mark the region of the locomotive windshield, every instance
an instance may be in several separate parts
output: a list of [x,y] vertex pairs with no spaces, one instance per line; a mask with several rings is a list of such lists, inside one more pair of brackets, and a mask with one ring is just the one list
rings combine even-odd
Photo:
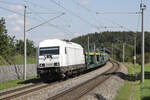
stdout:
[[54,55],[58,55],[59,53],[59,47],[44,47],[40,48],[40,56],[43,55],[49,55],[47,54]]

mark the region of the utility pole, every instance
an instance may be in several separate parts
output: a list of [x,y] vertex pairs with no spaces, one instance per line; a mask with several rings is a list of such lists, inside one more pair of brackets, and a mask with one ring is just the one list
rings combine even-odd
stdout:
[[97,63],[96,56],[96,47],[94,42],[94,55],[95,63]]
[[27,6],[24,6],[24,72],[23,70],[24,76],[24,80],[26,80],[26,10]]
[[133,57],[134,61],[134,66],[136,66],[136,37],[137,37],[135,32],[134,43],[134,59]]
[[89,51],[89,35],[88,37],[88,53]]
[[112,44],[112,60],[113,58],[113,42]]
[[96,51],[95,42],[94,44],[94,52],[96,52],[95,49]]
[[124,48],[125,50],[125,43],[123,43],[123,50],[122,61],[124,64],[125,53]]
[[104,57],[105,55],[105,46],[104,48]]
[[144,46],[145,42],[144,44],[145,40],[144,42],[145,35],[144,30],[144,11],[146,8],[146,4],[145,6],[142,2],[140,5],[142,18],[141,21],[142,21],[141,24],[142,38],[142,46],[141,51],[142,51],[141,55],[142,57],[141,70],[141,82],[144,83],[144,61],[145,63],[144,59],[145,60],[144,56],[145,58],[144,53],[145,51]]

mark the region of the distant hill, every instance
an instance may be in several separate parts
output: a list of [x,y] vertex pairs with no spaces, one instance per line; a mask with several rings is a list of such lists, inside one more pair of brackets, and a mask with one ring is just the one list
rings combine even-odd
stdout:
[[[114,53],[113,51],[114,56],[114,60],[115,59],[119,61],[122,61],[122,48],[123,48],[122,44],[125,43],[125,61],[133,61],[134,39],[135,36],[137,36],[136,40],[137,44],[136,51],[138,56],[139,64],[140,62],[141,45],[141,32],[133,33],[135,32],[125,31],[122,32],[118,31],[114,32],[108,31],[99,33],[98,32],[92,33],[88,33],[90,34],[80,36],[72,39],[71,41],[74,42],[81,44],[85,49],[86,51],[88,47],[88,36],[89,38],[90,44],[90,48],[92,51],[94,47],[94,43],[96,45],[96,49],[99,50],[103,50],[105,46],[107,52],[111,55],[112,47],[112,42],[113,44]],[[150,52],[150,32],[145,32],[145,50],[146,54],[149,54]],[[148,55],[145,56],[148,57]],[[148,60],[147,62],[149,62]]]

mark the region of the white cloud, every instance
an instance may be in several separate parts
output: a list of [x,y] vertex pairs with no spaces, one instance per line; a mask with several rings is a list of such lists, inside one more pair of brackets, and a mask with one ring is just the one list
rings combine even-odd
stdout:
[[19,19],[15,22],[20,25],[24,25],[24,20],[20,19]]
[[76,37],[81,36],[81,34],[79,33],[74,33],[75,38]]
[[88,5],[90,2],[90,0],[79,0],[79,4],[82,5]]
[[24,9],[24,7],[20,5],[11,5],[8,7],[12,10],[19,11]]
[[13,31],[19,32],[23,29],[20,28],[24,25],[24,20],[21,18],[22,17],[17,14],[10,14],[12,15],[9,15],[6,17],[9,21],[8,20],[8,24],[12,25],[10,26]]
[[13,31],[19,31],[20,32],[21,31],[21,27],[19,26],[14,26],[13,29]]
[[92,28],[91,30],[93,33],[98,31],[98,29],[96,28]]
[[17,14],[11,14],[13,15],[9,15],[5,18],[11,19],[15,19],[13,18],[18,19],[19,17],[19,15]]

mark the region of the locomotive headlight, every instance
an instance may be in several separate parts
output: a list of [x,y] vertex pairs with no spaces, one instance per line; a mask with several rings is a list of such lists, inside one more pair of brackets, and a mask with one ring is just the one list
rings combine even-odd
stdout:
[[45,65],[46,64],[42,63],[38,65],[41,67],[45,67]]

